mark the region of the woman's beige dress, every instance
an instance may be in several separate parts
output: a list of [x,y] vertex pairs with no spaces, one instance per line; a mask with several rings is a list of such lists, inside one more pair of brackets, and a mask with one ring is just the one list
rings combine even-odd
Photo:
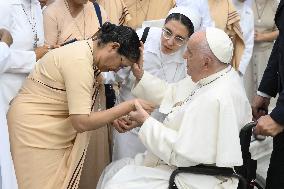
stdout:
[[97,0],[97,1],[105,10],[108,16],[110,22],[117,25],[128,25],[126,24],[130,21],[131,17],[129,13],[128,9],[125,4],[123,0]]
[[[244,78],[245,87],[250,101],[252,101],[253,96],[255,95],[258,87],[261,81],[263,74],[268,62],[272,49],[274,42],[255,42],[252,57]],[[254,14],[254,19],[255,31],[262,33],[275,31],[277,29],[274,22],[274,18],[276,11],[278,5],[277,0],[257,0],[257,6],[254,0],[252,7]],[[275,105],[275,101],[271,103]],[[257,12],[257,8],[259,9]]]
[[[92,96],[94,90],[93,85],[95,81],[93,68],[92,41],[80,41],[51,51],[44,56],[36,65],[34,70],[28,77],[18,94],[12,102],[11,106],[8,112],[8,122],[11,145],[11,150],[18,182],[20,189],[77,189],[79,184],[80,177],[90,137],[90,132],[79,133],[73,128],[69,116],[71,114],[90,114],[93,101]],[[90,47],[86,43],[90,42]]]
[[[89,2],[84,5],[84,9],[73,19],[66,5],[64,0],[56,0],[45,9],[43,15],[44,22],[45,44],[52,45],[61,44],[67,41],[69,41],[75,38],[79,40],[86,39],[92,37],[98,30],[100,26],[95,10],[93,3]],[[109,133],[107,126],[92,132],[90,142],[86,159],[82,175],[80,186],[81,189],[91,189],[95,187],[101,173],[105,167],[110,161]],[[107,19],[106,13],[102,7],[101,8],[102,22],[104,23]],[[105,107],[104,98],[101,101],[102,106]],[[105,93],[101,93],[102,99]]]
[[124,0],[124,2],[128,10],[131,17],[131,20],[128,21],[126,25],[127,25],[135,29],[141,27],[142,23],[147,20],[152,20],[163,19],[167,17],[169,10],[175,6],[175,0]]

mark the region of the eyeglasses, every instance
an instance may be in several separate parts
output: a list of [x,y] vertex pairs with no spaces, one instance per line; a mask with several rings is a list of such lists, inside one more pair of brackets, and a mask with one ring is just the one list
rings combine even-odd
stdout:
[[168,40],[172,37],[174,36],[174,40],[175,44],[179,46],[182,46],[185,42],[187,39],[180,37],[176,36],[175,37],[172,32],[165,28],[162,28],[162,33],[164,38]]

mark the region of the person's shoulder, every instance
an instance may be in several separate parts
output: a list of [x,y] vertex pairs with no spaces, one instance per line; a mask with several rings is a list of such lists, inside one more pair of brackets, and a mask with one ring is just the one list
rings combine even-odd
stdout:
[[62,9],[65,4],[64,3],[62,0],[57,0],[55,1],[46,7],[44,11],[43,12],[44,16],[45,15],[53,16],[59,14],[57,13],[62,13]]

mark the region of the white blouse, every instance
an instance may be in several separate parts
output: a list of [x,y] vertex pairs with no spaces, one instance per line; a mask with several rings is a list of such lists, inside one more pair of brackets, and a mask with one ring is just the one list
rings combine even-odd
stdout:
[[13,39],[13,43],[10,48],[11,52],[10,56],[7,60],[8,67],[4,73],[0,75],[0,86],[3,93],[3,101],[7,109],[10,101],[17,93],[22,84],[23,81],[27,75],[33,68],[36,61],[36,56],[34,52],[35,33],[37,33],[38,40],[37,42],[37,46],[42,46],[44,41],[43,24],[42,17],[42,13],[39,2],[36,0],[28,1],[30,0],[12,0],[6,1],[2,0],[0,3],[0,28],[5,28],[11,32]]

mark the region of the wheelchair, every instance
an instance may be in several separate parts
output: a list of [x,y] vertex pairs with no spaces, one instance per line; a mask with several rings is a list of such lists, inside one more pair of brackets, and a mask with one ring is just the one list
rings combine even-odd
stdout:
[[[220,167],[216,167],[203,165],[199,165],[188,167],[179,167],[174,170],[171,175],[169,181],[169,189],[178,189],[175,183],[175,177],[180,173],[184,173],[199,174],[213,176],[219,176],[230,177],[239,179],[238,189],[253,189],[255,188],[260,189],[264,189],[264,184],[258,180],[256,172],[257,168],[257,160],[253,160],[250,151],[249,152],[251,140],[253,133],[253,129],[256,125],[255,121],[245,125],[241,130],[239,135],[240,139],[243,160],[243,164],[244,165],[232,168]],[[258,139],[256,136],[256,140],[262,140]]]

